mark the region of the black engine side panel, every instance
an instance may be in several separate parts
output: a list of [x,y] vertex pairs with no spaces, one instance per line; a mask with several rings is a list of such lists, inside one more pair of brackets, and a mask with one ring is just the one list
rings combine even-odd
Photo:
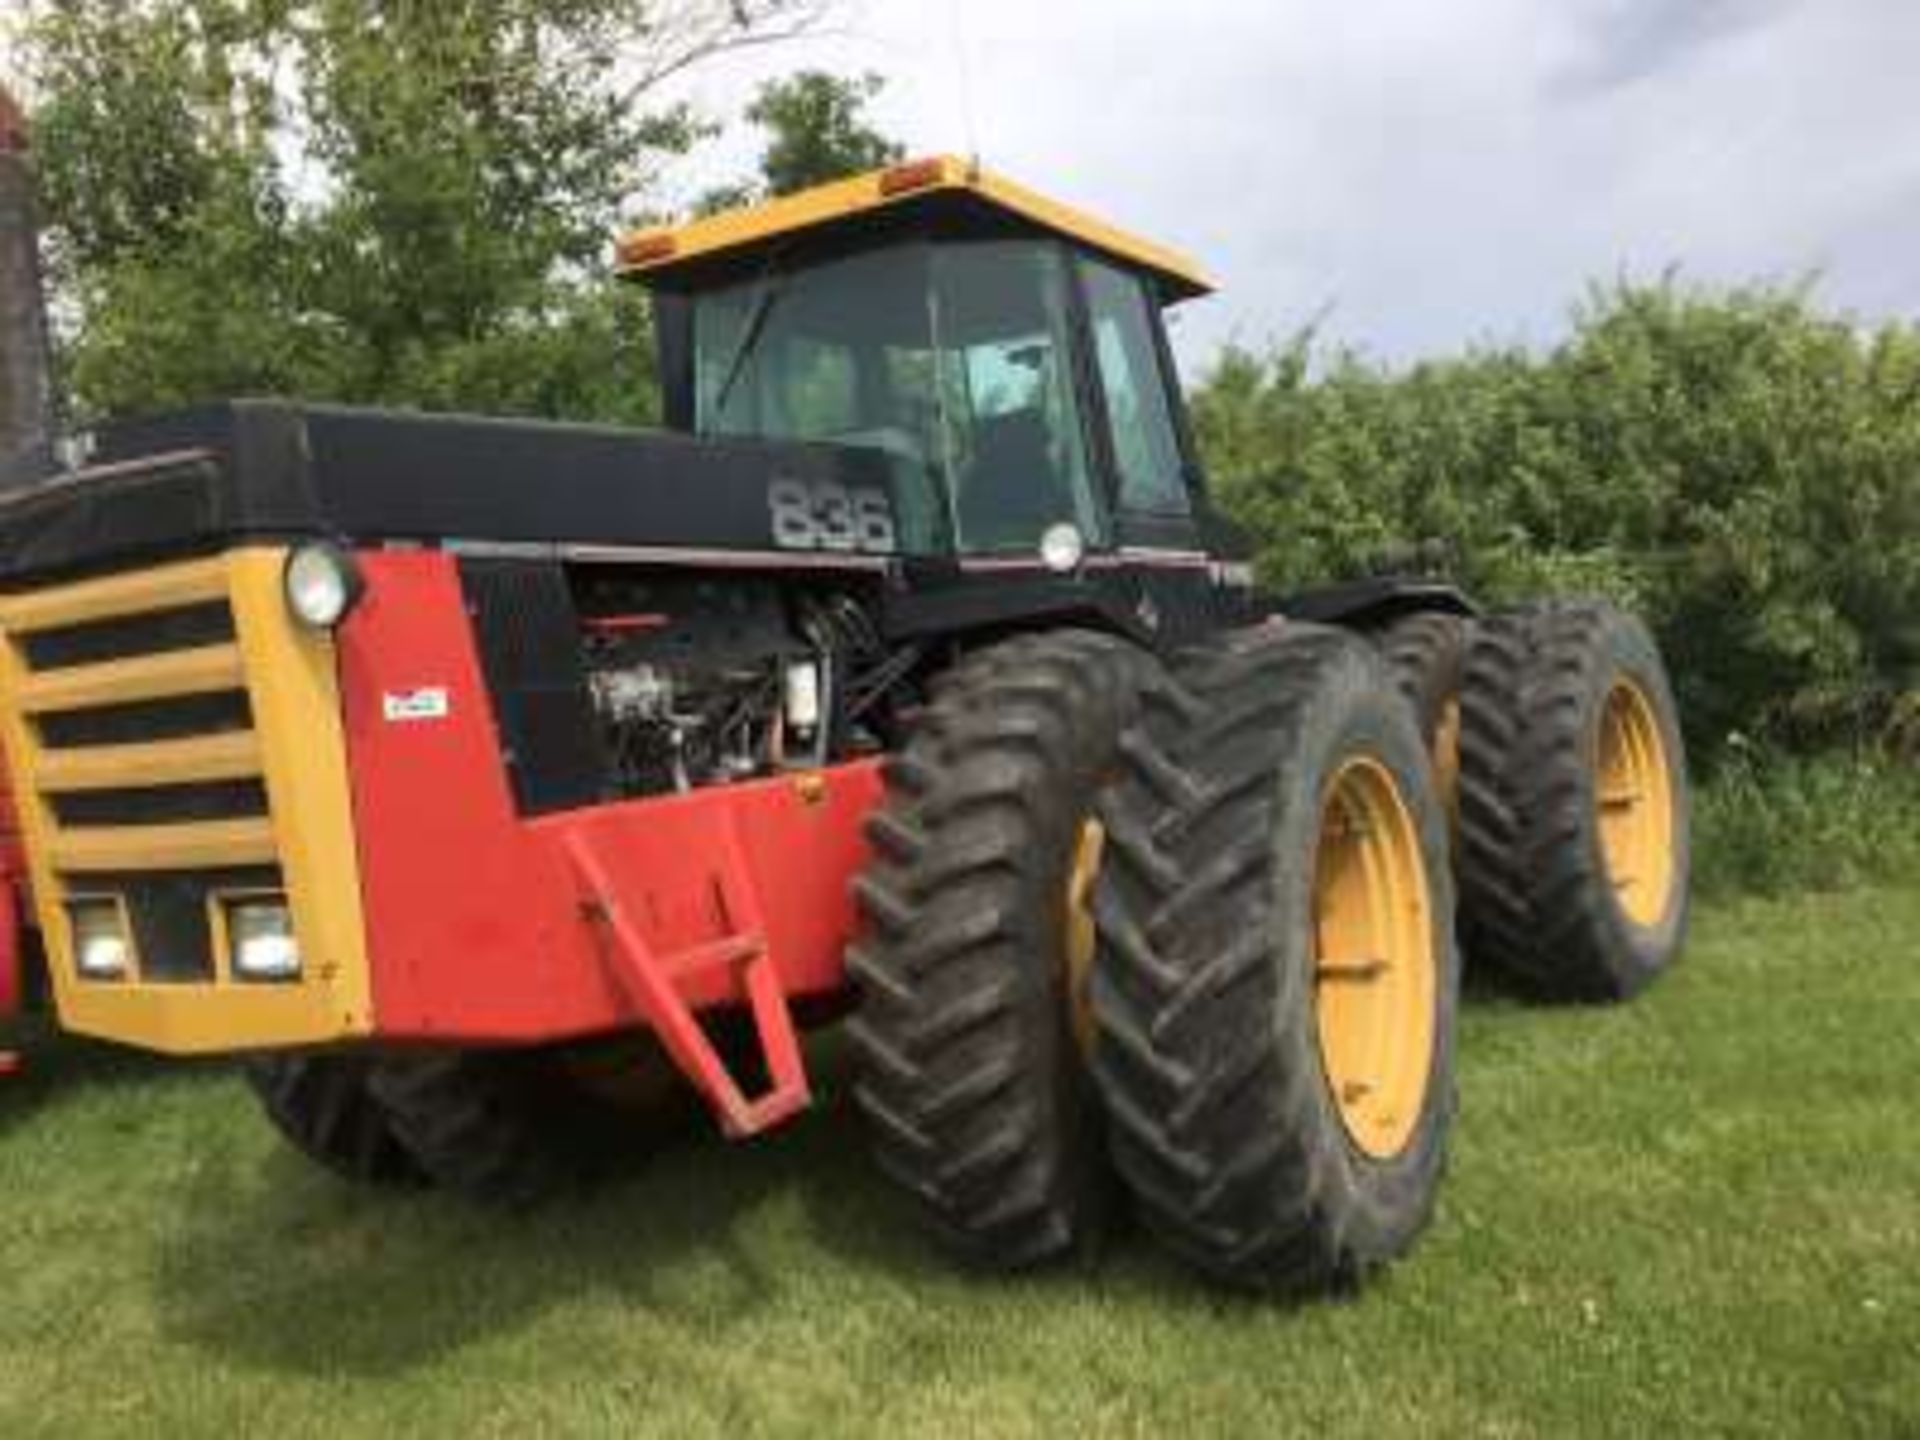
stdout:
[[593,804],[605,796],[607,764],[579,656],[579,627],[574,603],[562,567],[549,562],[468,558],[459,568],[506,767],[521,814],[538,814]]

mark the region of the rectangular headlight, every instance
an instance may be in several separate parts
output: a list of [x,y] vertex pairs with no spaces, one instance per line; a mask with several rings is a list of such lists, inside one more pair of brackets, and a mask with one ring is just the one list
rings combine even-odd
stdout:
[[259,981],[281,981],[297,979],[302,968],[289,906],[283,897],[249,897],[223,901],[226,934],[232,973],[237,979]]
[[71,931],[76,969],[83,978],[98,980],[124,979],[128,973],[132,947],[119,901],[109,898],[71,900],[66,907]]

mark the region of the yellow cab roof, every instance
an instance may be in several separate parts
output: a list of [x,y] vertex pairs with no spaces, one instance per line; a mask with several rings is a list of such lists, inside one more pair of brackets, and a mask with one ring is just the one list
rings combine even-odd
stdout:
[[1202,271],[1183,254],[1131,234],[980,168],[977,163],[952,156],[937,156],[866,173],[677,226],[640,229],[621,238],[616,250],[617,273],[650,282],[667,281],[710,263],[746,257],[803,234],[856,233],[870,218],[957,203],[1015,220],[1097,250],[1151,277],[1167,303],[1209,294],[1214,287]]

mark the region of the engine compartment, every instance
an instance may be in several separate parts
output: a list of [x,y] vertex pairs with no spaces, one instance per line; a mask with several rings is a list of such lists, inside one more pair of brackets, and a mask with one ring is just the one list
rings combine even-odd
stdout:
[[538,812],[591,803],[681,792],[825,765],[887,749],[922,652],[917,647],[888,647],[875,621],[876,599],[855,579],[814,580],[747,572],[580,563],[492,562],[463,565],[463,576],[506,760],[524,810]]
[[611,781],[619,796],[657,794],[759,776],[793,764],[824,764],[828,731],[824,711],[835,655],[795,624],[773,583],[757,577],[627,576],[594,578],[575,591],[580,610],[580,659]]

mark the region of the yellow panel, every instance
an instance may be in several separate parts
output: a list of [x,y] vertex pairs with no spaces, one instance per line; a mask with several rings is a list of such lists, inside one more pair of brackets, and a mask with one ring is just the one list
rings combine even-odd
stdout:
[[65,928],[62,890],[49,862],[49,841],[54,821],[46,801],[33,784],[33,767],[37,752],[36,736],[12,697],[17,694],[24,673],[15,643],[0,629],[0,740],[4,745],[4,760],[10,772],[12,797],[31,882],[32,896],[48,954],[48,970],[58,1002],[72,982],[72,947]]
[[33,673],[18,683],[15,700],[28,714],[237,689],[244,679],[241,652],[234,644],[221,644]]
[[[863,214],[922,201],[935,194],[965,191],[1032,223],[1156,274],[1181,300],[1208,293],[1215,287],[1198,266],[1179,252],[1131,234],[952,156],[939,156],[913,165],[928,170],[927,182],[888,196],[881,188],[886,169],[823,185],[753,206],[689,222],[681,227],[637,231],[621,241],[618,267],[622,274],[666,274],[689,262],[759,246],[783,236],[852,222]],[[658,258],[642,258],[639,252],[654,245],[661,249]]]
[[[87,760],[42,750],[18,700],[30,687],[57,676],[29,676],[9,632],[0,634],[0,739],[4,739],[61,1024],[72,1031],[174,1053],[209,1053],[317,1043],[367,1034],[373,1026],[357,864],[331,638],[295,623],[282,600],[283,549],[258,548],[203,562],[0,601],[0,632],[64,624],[229,596],[238,638],[221,664],[226,683],[247,686],[256,733],[95,750]],[[302,951],[303,978],[293,983],[240,983],[226,973],[226,956],[216,956],[217,978],[207,983],[82,982],[74,972],[64,904],[68,891],[55,861],[72,865],[76,889],[84,889],[86,870],[99,866],[152,870],[181,865],[280,864]],[[45,781],[70,785],[138,767],[142,752],[154,761],[152,780],[181,781],[244,764],[263,775],[273,819],[173,826],[58,829],[46,800]],[[217,565],[221,584],[209,588],[207,564]],[[124,667],[113,699],[127,699]]]
[[141,872],[222,868],[273,864],[276,856],[272,822],[264,818],[209,821],[162,825],[56,828],[50,840],[51,862],[56,871],[66,873]]
[[44,751],[36,761],[35,780],[42,792],[67,793],[116,788],[137,788],[159,784],[186,784],[242,778],[260,773],[262,755],[255,735],[243,731],[158,742]]
[[80,582],[22,595],[0,598],[0,627],[16,634],[217,600],[225,595],[226,569],[220,556]]
[[100,982],[71,983],[61,1000],[61,1025],[67,1030],[171,1054],[217,1054],[241,1049],[326,1043],[349,1033],[336,1012],[317,1001],[322,994],[309,985],[264,982],[215,984]]
[[[336,1034],[365,1033],[373,1028],[372,1002],[346,751],[332,637],[292,619],[283,590],[284,549],[254,548],[230,554],[235,629],[243,653],[271,811],[276,820],[282,870],[302,954],[303,972],[331,1008]],[[236,1049],[261,1037],[235,1034]]]
[[990,172],[978,171],[973,174],[971,188],[1006,209],[1073,239],[1153,272],[1172,283],[1183,299],[1211,293],[1216,286],[1197,264],[1179,251],[1131,234],[1061,202],[1057,202]]

